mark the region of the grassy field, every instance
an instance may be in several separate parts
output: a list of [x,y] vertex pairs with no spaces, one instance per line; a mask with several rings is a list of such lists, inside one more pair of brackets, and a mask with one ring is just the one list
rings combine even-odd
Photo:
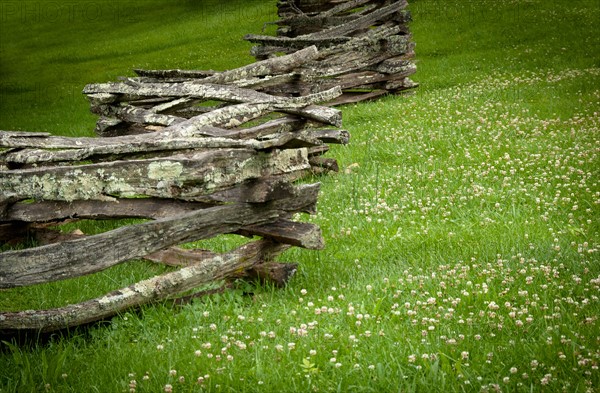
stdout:
[[[471,392],[596,392],[600,386],[600,67],[600,7],[597,1],[451,1],[415,0],[410,3],[414,21],[411,26],[417,46],[419,88],[413,94],[344,107],[344,126],[353,134],[350,146],[331,149],[346,171],[319,179],[323,184],[318,214],[307,219],[321,225],[328,245],[324,251],[291,250],[281,259],[300,262],[300,270],[287,288],[251,287],[204,298],[178,309],[166,303],[115,317],[111,323],[57,337],[42,345],[19,346],[4,341],[0,355],[0,392]],[[95,119],[79,91],[86,83],[112,80],[135,67],[225,69],[251,62],[242,34],[260,32],[265,21],[275,20],[274,3],[254,1],[72,1],[61,8],[52,2],[0,0],[0,128],[51,132],[64,135],[91,135]],[[53,307],[87,299],[162,271],[160,267],[136,261],[78,280],[0,292],[0,310],[12,310]],[[83,223],[84,232],[102,231],[117,224],[107,222],[105,227]]]

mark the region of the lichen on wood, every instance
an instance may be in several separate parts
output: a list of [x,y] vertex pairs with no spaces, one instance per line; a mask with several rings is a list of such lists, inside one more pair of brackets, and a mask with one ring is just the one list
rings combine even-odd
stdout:
[[97,272],[127,260],[142,257],[153,252],[175,245],[207,238],[222,233],[232,233],[240,230],[247,226],[262,225],[274,222],[280,217],[299,212],[314,211],[317,199],[319,184],[298,187],[295,196],[284,198],[262,205],[244,203],[223,205],[195,211],[181,215],[124,227],[89,237],[22,250],[6,251],[0,254],[0,288],[8,288],[61,280]]
[[[300,76],[294,81],[283,81],[278,85],[264,86],[263,91],[267,93],[289,95],[311,93],[337,85],[343,87],[343,95],[327,102],[330,106],[370,99],[389,93],[398,93],[417,86],[409,78],[416,70],[413,60],[414,48],[408,26],[411,17],[406,0],[379,1],[375,0],[343,0],[334,2],[322,0],[296,2],[282,1],[278,2],[278,13],[281,19],[273,23],[278,25],[277,36],[255,35],[246,35],[245,39],[255,44],[250,53],[259,60],[276,57],[280,53],[289,54],[314,44],[319,50],[319,55],[292,70]],[[358,76],[367,71],[375,71],[380,74],[368,81],[360,81]],[[389,60],[399,58],[405,63],[394,63]]]

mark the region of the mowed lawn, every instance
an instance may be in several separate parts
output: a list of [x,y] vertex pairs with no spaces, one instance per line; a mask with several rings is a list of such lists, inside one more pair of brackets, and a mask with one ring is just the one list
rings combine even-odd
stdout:
[[[180,308],[164,303],[114,317],[110,323],[73,331],[38,344],[3,341],[0,353],[0,392],[480,392],[596,392],[600,385],[600,39],[600,6],[597,1],[456,1],[412,0],[412,31],[416,44],[419,88],[409,94],[343,107],[344,125],[353,135],[350,145],[334,147],[328,156],[339,158],[341,173],[323,177],[318,214],[302,218],[321,225],[328,247],[323,251],[290,250],[280,259],[299,262],[299,272],[285,289],[246,284],[224,294],[202,298]],[[48,131],[62,135],[92,135],[95,119],[80,91],[86,83],[110,81],[137,68],[227,69],[252,62],[243,34],[261,32],[265,22],[276,20],[275,1],[70,1],[58,6],[57,2],[0,0],[0,130]],[[91,298],[167,269],[141,261],[133,261],[92,276],[64,282],[0,292],[0,309],[10,311],[56,307]],[[74,226],[89,234],[119,226],[119,222],[85,223]],[[237,239],[227,238],[207,242],[214,249],[228,249]]]

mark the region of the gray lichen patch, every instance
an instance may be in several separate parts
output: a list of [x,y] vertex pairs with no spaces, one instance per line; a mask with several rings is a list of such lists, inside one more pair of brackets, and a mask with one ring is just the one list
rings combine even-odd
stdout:
[[70,172],[61,174],[45,173],[38,175],[23,176],[19,175],[11,175],[0,179],[0,188],[6,193],[14,195],[20,198],[27,198],[43,200],[60,200],[69,202],[77,200],[102,200],[111,199],[106,195],[126,195],[135,193],[135,188],[124,178],[117,176],[106,177],[103,170],[90,171],[86,172],[79,169],[75,169]]
[[182,164],[178,162],[166,161],[157,161],[152,163],[148,165],[148,178],[155,180],[168,180],[173,181],[179,179],[184,169]]
[[150,279],[151,280],[145,280],[134,284],[133,288],[135,292],[145,297],[149,297],[153,294],[155,285],[154,280]]

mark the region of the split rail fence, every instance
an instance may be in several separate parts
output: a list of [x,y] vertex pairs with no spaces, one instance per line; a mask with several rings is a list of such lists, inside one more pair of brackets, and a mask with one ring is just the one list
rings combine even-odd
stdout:
[[[315,104],[333,100],[343,94],[339,86],[295,97],[283,97],[257,91],[270,85],[277,74],[286,73],[320,56],[314,45],[289,55],[266,60],[225,72],[166,70],[136,70],[139,76],[109,83],[87,85],[84,90],[93,112],[100,115],[96,129],[101,138],[54,137],[46,133],[0,131],[0,245],[0,293],[7,289],[62,280],[95,273],[129,260],[144,259],[176,266],[180,268],[84,302],[55,309],[0,313],[0,331],[28,330],[51,331],[104,319],[129,308],[177,296],[206,284],[243,277],[270,279],[282,286],[295,270],[296,265],[273,262],[278,255],[291,246],[320,250],[324,243],[318,226],[292,220],[297,213],[314,213],[320,184],[298,184],[297,180],[337,169],[337,161],[324,156],[330,143],[348,143],[349,134],[341,126],[340,110]],[[55,228],[66,221],[116,219],[137,218],[146,220],[95,235],[62,235]],[[223,234],[233,234],[260,238],[226,253],[182,248],[183,244]],[[35,240],[30,248],[13,249],[9,246],[28,238]]]
[[282,73],[261,91],[278,95],[306,95],[338,86],[342,87],[344,94],[328,103],[334,105],[362,101],[388,94],[395,94],[418,86],[408,77],[416,72],[414,60],[414,45],[408,26],[411,17],[407,7],[407,0],[279,0],[278,5],[278,14],[281,19],[273,23],[278,25],[277,36],[257,35],[246,35],[245,39],[256,44],[250,52],[259,60],[290,53],[314,45],[319,49],[319,55],[310,61],[304,62],[290,72]]
[[[360,101],[416,87],[409,77],[415,72],[414,45],[407,24],[410,19],[406,0],[279,0],[277,36],[247,35],[245,39],[256,44],[252,51],[257,63],[224,72],[185,70],[135,70],[137,76],[110,83],[87,85],[84,90],[95,114],[100,115],[95,128],[99,138],[73,138],[53,136],[47,133],[0,131],[0,287],[0,291],[93,274],[126,261],[144,259],[180,268],[84,302],[55,309],[0,313],[0,332],[25,330],[50,331],[93,322],[154,301],[177,298],[206,284],[243,278],[260,278],[283,286],[296,269],[297,264],[275,262],[276,257],[291,246],[320,249],[325,245],[318,226],[292,220],[299,213],[315,212],[320,183],[298,184],[299,179],[339,169],[335,159],[325,157],[330,144],[347,144],[350,134],[341,128],[341,112],[329,106]],[[95,235],[61,234],[57,229],[60,224],[71,221],[116,219],[137,218],[144,221]],[[224,234],[236,234],[254,239],[227,253],[180,247],[184,244]],[[34,243],[28,248],[22,248],[26,239]]]

